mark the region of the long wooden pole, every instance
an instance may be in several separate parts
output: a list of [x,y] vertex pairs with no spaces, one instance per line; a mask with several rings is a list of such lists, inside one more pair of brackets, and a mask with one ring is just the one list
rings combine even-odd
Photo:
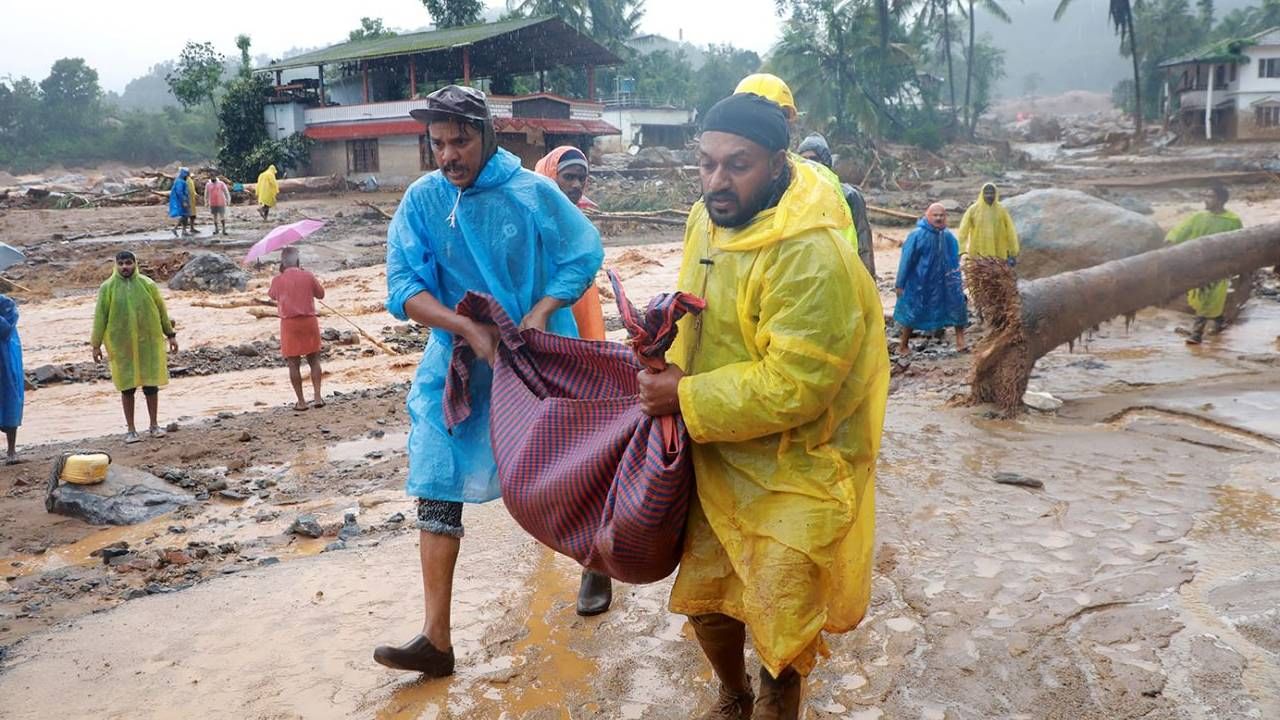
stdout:
[[367,332],[350,318],[327,304],[322,300],[318,300],[319,304],[351,325],[364,337],[380,349],[389,355],[397,356],[401,354],[397,351],[389,347]]

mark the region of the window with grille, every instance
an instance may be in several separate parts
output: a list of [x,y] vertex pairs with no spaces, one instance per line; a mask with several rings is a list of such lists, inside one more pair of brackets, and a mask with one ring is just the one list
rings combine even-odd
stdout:
[[1260,128],[1273,128],[1280,127],[1280,105],[1275,105],[1271,106],[1264,106],[1255,108],[1255,125]]
[[378,141],[374,139],[362,139],[347,141],[348,173],[370,173],[379,171]]
[[1276,78],[1280,77],[1280,58],[1270,58],[1266,59],[1258,60],[1259,72],[1259,78]]

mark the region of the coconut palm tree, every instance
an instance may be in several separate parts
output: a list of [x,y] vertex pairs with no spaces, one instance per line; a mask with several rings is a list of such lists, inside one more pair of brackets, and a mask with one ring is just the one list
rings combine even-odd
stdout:
[[[1142,88],[1139,66],[1139,46],[1135,31],[1134,8],[1141,5],[1141,0],[1109,0],[1108,17],[1120,39],[1122,48],[1127,44],[1132,60],[1135,101],[1135,146],[1140,146],[1143,137]],[[1054,14],[1054,21],[1060,20],[1073,0],[1061,0]]]
[[[972,92],[974,69],[976,64],[974,60],[974,50],[976,46],[976,19],[975,6],[980,7],[998,19],[1006,23],[1011,23],[1011,18],[996,0],[968,0],[967,5],[968,35],[968,42],[965,49],[966,69],[966,75],[964,101],[964,123],[971,134],[976,126],[972,101]],[[1064,5],[1072,0],[1060,0]],[[961,4],[961,11],[965,13],[965,6]]]

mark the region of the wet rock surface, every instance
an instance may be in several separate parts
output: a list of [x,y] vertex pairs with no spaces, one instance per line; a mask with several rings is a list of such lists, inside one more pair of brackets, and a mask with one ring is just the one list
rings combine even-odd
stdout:
[[175,290],[202,291],[214,293],[226,293],[246,289],[249,276],[237,263],[225,256],[217,253],[202,252],[194,254],[184,267],[168,281],[169,288]]
[[1154,221],[1135,212],[1078,191],[1053,189],[1036,190],[1003,201],[1014,220],[1022,250],[1018,264],[1019,278],[1033,279],[1084,268],[1163,247],[1164,232]]
[[188,494],[176,492],[150,473],[113,464],[104,482],[93,485],[60,484],[50,492],[46,503],[48,511],[82,520],[92,525],[132,525],[146,521],[193,503],[194,499]]

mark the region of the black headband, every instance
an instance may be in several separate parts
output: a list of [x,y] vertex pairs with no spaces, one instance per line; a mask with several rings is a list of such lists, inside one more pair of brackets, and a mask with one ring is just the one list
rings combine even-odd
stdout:
[[789,144],[789,129],[786,115],[781,106],[758,95],[745,93],[730,96],[716,103],[704,116],[702,128],[703,132],[713,131],[734,134],[752,141],[770,151],[785,150]]

